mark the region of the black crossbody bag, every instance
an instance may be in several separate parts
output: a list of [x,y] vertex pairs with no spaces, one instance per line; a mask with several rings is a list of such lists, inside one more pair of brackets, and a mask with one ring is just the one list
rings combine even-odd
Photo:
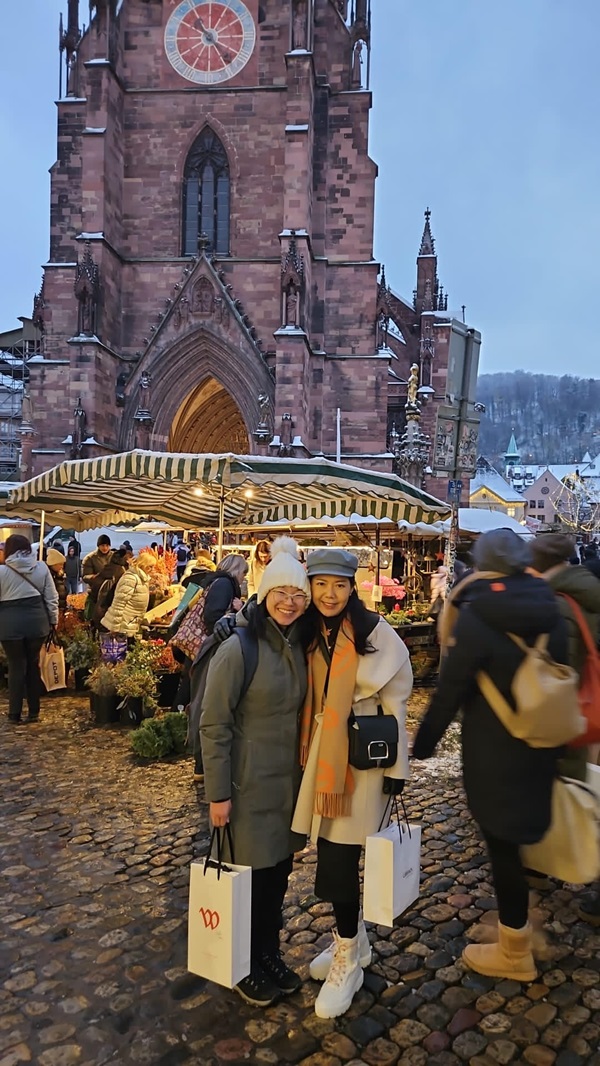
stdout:
[[[351,711],[348,720],[348,762],[354,769],[363,770],[389,768],[396,763],[398,755],[399,732],[397,719],[391,715],[385,715],[379,704],[376,715],[357,716]],[[328,666],[324,689],[324,697],[327,696],[332,657],[325,639],[320,638],[321,649],[326,659]]]

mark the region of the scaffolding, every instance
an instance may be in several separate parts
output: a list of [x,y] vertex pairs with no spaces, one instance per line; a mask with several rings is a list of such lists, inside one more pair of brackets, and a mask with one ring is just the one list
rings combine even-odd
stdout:
[[28,361],[35,355],[40,354],[42,346],[42,333],[30,318],[20,317],[21,326],[9,331],[0,333],[0,481],[16,481],[20,479],[21,433],[23,393],[29,382]]

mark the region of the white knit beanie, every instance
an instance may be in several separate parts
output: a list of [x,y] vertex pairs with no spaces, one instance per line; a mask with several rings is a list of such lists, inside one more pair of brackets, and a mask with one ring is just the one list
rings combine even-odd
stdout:
[[310,583],[305,569],[298,558],[296,541],[292,538],[287,536],[278,537],[270,546],[271,560],[265,568],[257,593],[257,600],[260,604],[272,589],[284,587],[296,587],[305,594],[309,603],[311,596]]

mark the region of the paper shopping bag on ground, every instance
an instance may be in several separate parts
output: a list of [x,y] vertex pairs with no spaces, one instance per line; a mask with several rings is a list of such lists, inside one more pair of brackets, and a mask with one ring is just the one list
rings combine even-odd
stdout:
[[367,837],[364,870],[363,914],[366,921],[392,928],[395,918],[401,914],[418,898],[420,879],[420,860],[421,826],[393,821],[386,829]]
[[64,653],[62,647],[51,643],[52,644],[43,644],[40,653],[40,672],[43,683],[47,692],[60,690],[66,688],[66,674]]
[[204,860],[191,863],[190,876],[188,935],[188,970],[230,989],[250,973],[250,947],[252,872],[250,867],[212,861],[208,864]]

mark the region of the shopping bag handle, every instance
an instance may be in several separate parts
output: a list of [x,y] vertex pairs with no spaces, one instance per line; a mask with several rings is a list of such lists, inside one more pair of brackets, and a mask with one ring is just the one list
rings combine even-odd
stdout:
[[[203,871],[204,877],[209,867],[217,870],[217,878],[219,881],[221,872],[231,872],[231,868],[222,861],[223,841],[220,827],[214,826],[211,836],[208,851],[205,859]],[[226,823],[223,836],[227,839],[231,857],[231,862],[235,865],[233,843],[230,824]],[[211,858],[215,841],[217,854],[216,861]]]
[[[388,825],[391,823],[393,814],[395,814],[397,823],[400,825],[400,813],[398,809],[398,797],[400,800],[405,821],[408,832],[409,839],[412,839],[410,824],[403,796],[402,794],[398,795],[390,796],[389,802],[390,806],[389,810]],[[387,803],[377,832],[381,831],[384,822],[388,811],[388,805]]]

